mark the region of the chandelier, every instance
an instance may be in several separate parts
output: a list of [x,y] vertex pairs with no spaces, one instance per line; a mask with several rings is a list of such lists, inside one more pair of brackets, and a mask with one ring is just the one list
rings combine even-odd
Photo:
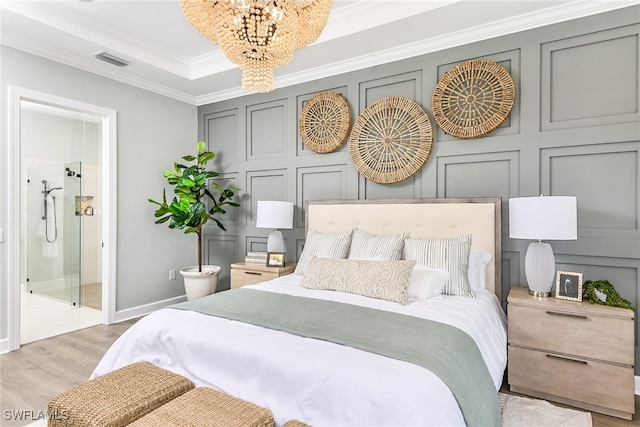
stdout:
[[290,62],[295,51],[313,43],[318,37],[324,28],[330,11],[332,0],[181,0],[182,9],[187,19],[193,27],[212,42],[219,45],[229,60],[238,65],[243,72],[242,83],[243,89],[253,93],[268,92],[274,90],[274,69]]

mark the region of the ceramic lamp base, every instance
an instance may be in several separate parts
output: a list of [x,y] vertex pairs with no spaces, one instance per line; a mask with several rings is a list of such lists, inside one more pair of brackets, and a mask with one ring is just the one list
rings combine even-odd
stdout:
[[555,275],[555,257],[551,245],[545,242],[538,241],[536,242],[531,242],[528,247],[525,258],[525,273],[530,294],[539,297],[546,297],[551,295],[551,290]]

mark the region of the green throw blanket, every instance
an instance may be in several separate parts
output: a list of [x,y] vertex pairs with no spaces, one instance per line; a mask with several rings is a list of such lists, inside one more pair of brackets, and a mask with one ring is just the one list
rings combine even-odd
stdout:
[[218,317],[245,322],[263,327],[344,345],[422,366],[439,376],[450,389],[457,401],[467,425],[487,427],[501,425],[498,395],[487,367],[476,344],[468,334],[454,327],[442,323],[405,315],[336,302],[295,296],[251,289],[233,289],[206,297],[170,306],[176,309],[191,310]]

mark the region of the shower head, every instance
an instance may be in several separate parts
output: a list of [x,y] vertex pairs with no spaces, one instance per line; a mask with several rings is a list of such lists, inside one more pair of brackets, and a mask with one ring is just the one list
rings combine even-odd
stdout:
[[55,188],[51,188],[47,190],[41,191],[46,195],[47,195],[51,192],[55,190],[61,190],[64,188],[62,187],[53,187]]

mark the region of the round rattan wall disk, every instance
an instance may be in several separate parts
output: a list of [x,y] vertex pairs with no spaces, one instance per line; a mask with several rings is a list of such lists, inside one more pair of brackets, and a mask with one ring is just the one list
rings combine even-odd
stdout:
[[298,123],[300,136],[304,145],[313,151],[319,153],[327,153],[335,151],[345,143],[351,124],[351,111],[348,103],[342,96],[334,92],[321,92],[311,98],[306,103],[302,110]]
[[366,108],[358,118],[354,124],[350,139],[350,157],[357,170],[367,179],[377,183],[388,184],[400,182],[409,178],[419,170],[427,160],[431,151],[433,139],[432,127],[428,115],[420,105],[409,99],[401,97],[388,97],[375,102]]
[[434,91],[432,101],[433,115],[438,125],[446,133],[462,139],[475,138],[488,134],[503,123],[510,113],[515,101],[515,85],[507,70],[497,63],[486,60],[472,60],[460,64],[447,72],[438,83]]

